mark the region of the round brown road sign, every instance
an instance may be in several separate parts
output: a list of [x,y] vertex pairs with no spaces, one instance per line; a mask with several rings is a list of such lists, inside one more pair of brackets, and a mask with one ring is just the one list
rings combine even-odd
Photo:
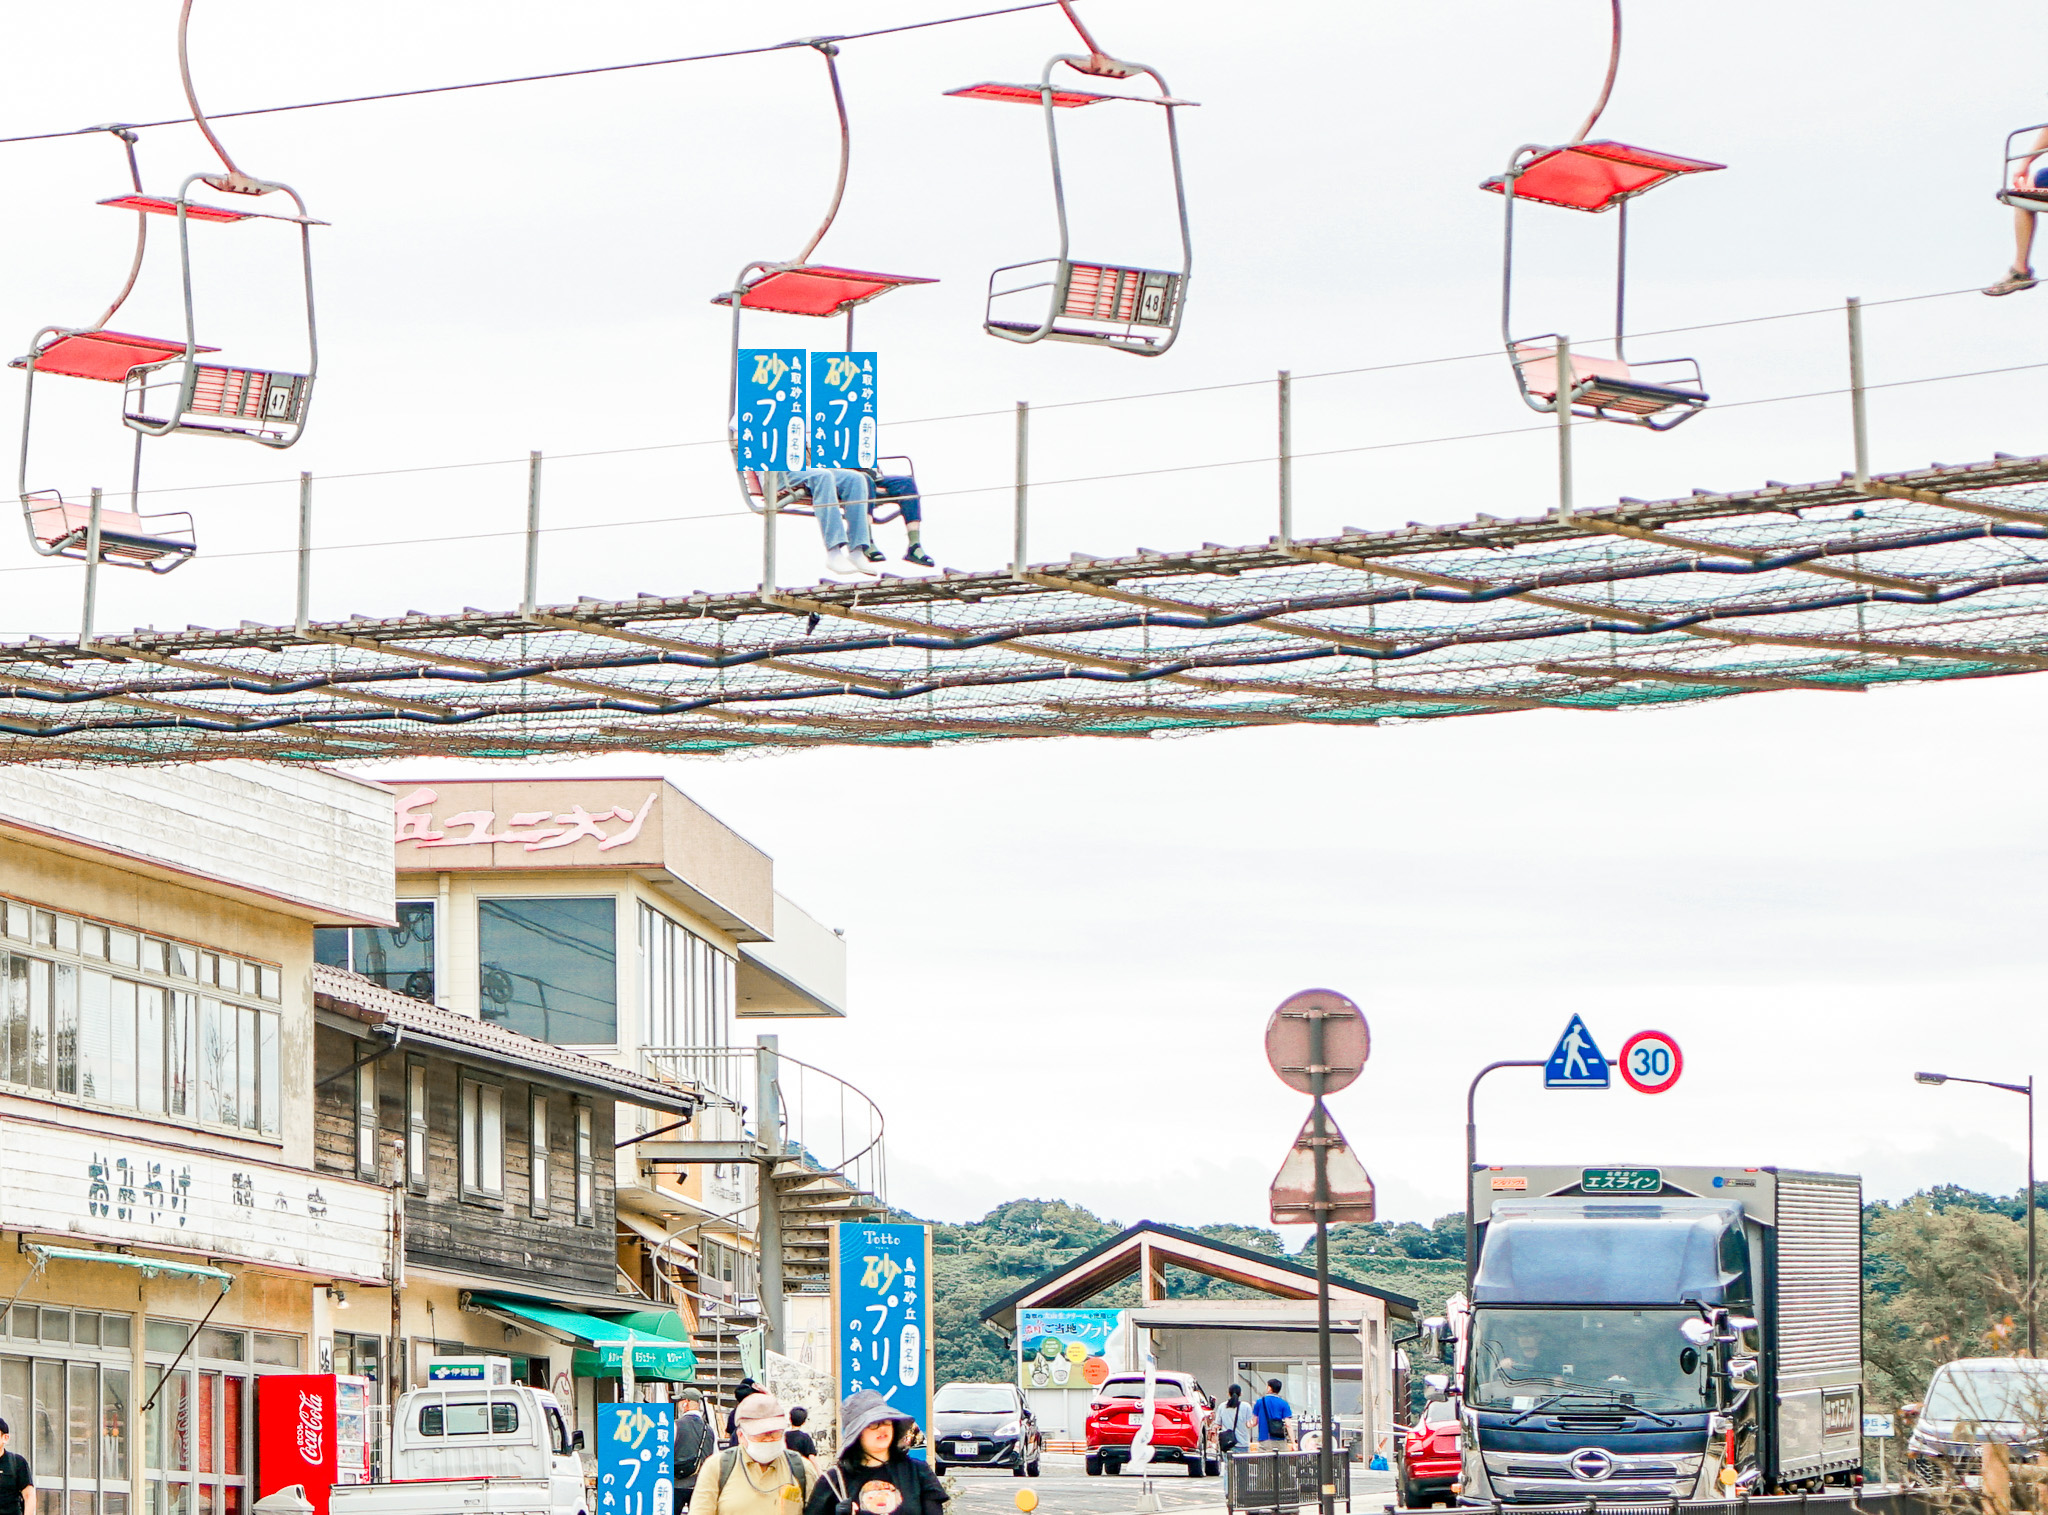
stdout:
[[1370,1041],[1367,1023],[1356,1003],[1332,990],[1312,989],[1293,994],[1274,1011],[1265,1032],[1265,1050],[1270,1065],[1283,1082],[1300,1093],[1315,1093],[1311,1061],[1312,1027],[1319,1021],[1322,1027],[1322,1066],[1325,1071],[1324,1094],[1347,1088],[1358,1076],[1369,1055]]

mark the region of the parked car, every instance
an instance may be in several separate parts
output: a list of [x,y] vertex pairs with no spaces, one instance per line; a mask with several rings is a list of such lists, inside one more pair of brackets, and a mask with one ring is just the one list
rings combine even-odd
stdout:
[[1446,1397],[1428,1400],[1416,1422],[1397,1437],[1396,1466],[1401,1507],[1408,1509],[1426,1508],[1440,1501],[1447,1507],[1456,1505],[1455,1487],[1462,1467],[1461,1426],[1458,1401]]
[[585,1482],[578,1450],[585,1444],[582,1431],[569,1432],[559,1404],[549,1392],[523,1386],[434,1386],[404,1392],[395,1408],[393,1461],[386,1482],[333,1486],[331,1501],[334,1515],[554,1515],[586,1515]]
[[1017,1387],[1007,1384],[955,1382],[940,1387],[933,1404],[929,1454],[934,1472],[941,1473],[952,1467],[1009,1467],[1015,1476],[1039,1477],[1044,1442],[1034,1415]]
[[1954,1360],[1935,1369],[1924,1402],[1900,1407],[1914,1422],[1906,1447],[1907,1471],[1912,1481],[1933,1484],[1972,1482],[1982,1473],[1982,1443],[1993,1441],[2005,1442],[2015,1463],[2037,1461],[2048,1436],[2048,1359],[1978,1358]]
[[[1178,1461],[1186,1468],[1189,1477],[1216,1476],[1220,1470],[1213,1401],[1189,1373],[1158,1373],[1154,1375],[1154,1420],[1151,1446],[1155,1461]],[[1143,1418],[1146,1378],[1143,1373],[1112,1374],[1096,1391],[1086,1422],[1085,1467],[1087,1475],[1120,1474],[1130,1459],[1132,1445]]]

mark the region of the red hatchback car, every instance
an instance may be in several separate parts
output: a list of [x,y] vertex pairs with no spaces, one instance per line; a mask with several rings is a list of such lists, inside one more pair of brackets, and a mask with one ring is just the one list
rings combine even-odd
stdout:
[[1397,1466],[1401,1507],[1409,1509],[1425,1508],[1441,1500],[1447,1506],[1456,1506],[1455,1486],[1462,1472],[1461,1424],[1457,1399],[1434,1399],[1427,1403],[1419,1420],[1398,1439]]
[[[1216,1476],[1220,1471],[1212,1402],[1191,1375],[1183,1373],[1155,1373],[1154,1416],[1152,1447],[1155,1462],[1178,1461],[1186,1468],[1189,1477]],[[1130,1459],[1132,1445],[1142,1420],[1146,1381],[1143,1373],[1113,1375],[1097,1388],[1086,1423],[1085,1471],[1089,1475],[1120,1474]]]

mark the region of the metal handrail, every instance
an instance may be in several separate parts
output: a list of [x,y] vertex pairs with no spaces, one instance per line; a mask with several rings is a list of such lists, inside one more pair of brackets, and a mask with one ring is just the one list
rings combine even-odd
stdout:
[[[776,1127],[781,1152],[824,1175],[838,1175],[857,1190],[886,1200],[885,1118],[875,1101],[848,1081],[793,1056],[777,1051],[774,1087],[777,1105]],[[730,1120],[744,1136],[749,1104],[736,1091],[753,1089],[761,1047],[678,1046],[642,1049],[643,1071],[650,1076],[691,1086],[705,1097],[698,1127],[721,1126]]]

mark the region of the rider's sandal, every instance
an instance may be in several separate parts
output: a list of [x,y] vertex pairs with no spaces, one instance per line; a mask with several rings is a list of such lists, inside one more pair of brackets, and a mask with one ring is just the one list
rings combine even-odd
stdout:
[[2006,277],[1981,291],[1988,296],[2002,296],[2032,288],[2037,282],[2032,270],[2014,266],[2008,273]]

